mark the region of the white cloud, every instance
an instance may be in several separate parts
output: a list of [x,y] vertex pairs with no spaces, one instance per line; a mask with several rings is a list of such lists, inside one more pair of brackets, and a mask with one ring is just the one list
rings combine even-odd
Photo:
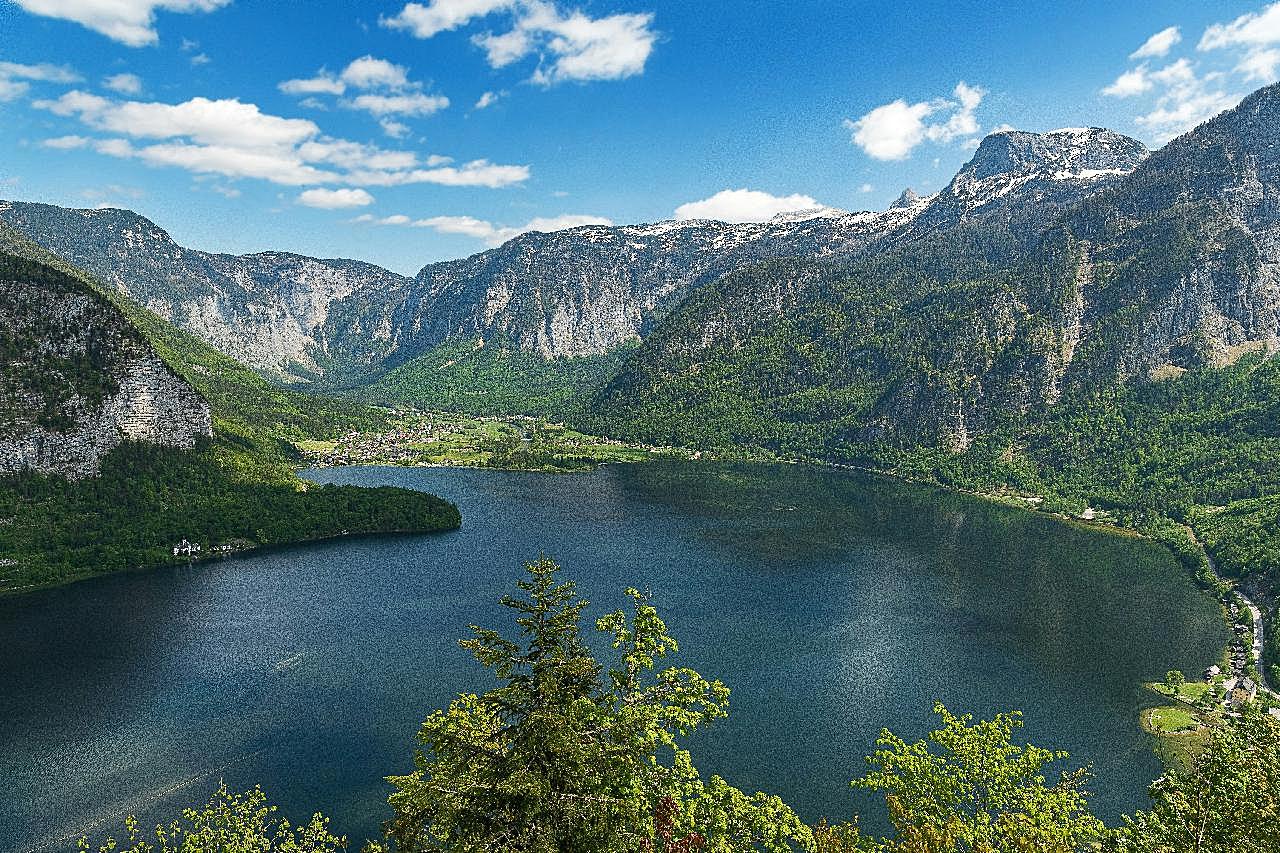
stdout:
[[1235,46],[1258,47],[1280,42],[1280,1],[1268,6],[1260,12],[1243,14],[1230,23],[1214,24],[1207,28],[1198,45],[1199,50],[1204,51]]
[[137,75],[126,73],[121,73],[104,78],[102,85],[107,89],[124,94],[133,95],[139,94],[142,90],[142,81]]
[[1151,58],[1157,58],[1166,56],[1172,47],[1181,42],[1182,38],[1180,28],[1176,26],[1171,26],[1152,35],[1135,51],[1130,55],[1130,59]]
[[474,36],[473,42],[484,50],[490,67],[502,68],[536,53],[541,60],[531,79],[545,87],[568,81],[618,80],[642,73],[657,39],[652,13],[623,13],[594,18],[580,10],[562,11],[550,0],[431,0],[430,4],[409,3],[395,16],[380,19],[383,26],[405,30],[419,38],[430,38],[443,31],[455,29],[496,12],[510,12],[511,28],[504,32],[487,32]]
[[846,119],[844,125],[853,132],[853,142],[873,158],[883,160],[903,160],[924,140],[924,119],[933,112],[933,107],[927,102],[909,104],[904,100],[900,99],[873,109],[856,121]]
[[361,94],[345,104],[350,107],[368,112],[377,117],[394,115],[411,116],[428,116],[448,107],[450,102],[446,96],[430,95],[416,92],[411,93],[387,95],[377,94]]
[[680,205],[673,214],[677,220],[705,219],[736,223],[766,221],[780,213],[824,207],[811,197],[799,194],[776,196],[761,191],[745,189],[725,189],[705,199]]
[[33,14],[76,22],[111,39],[132,47],[138,47],[157,43],[158,36],[154,28],[156,10],[178,12],[210,12],[228,4],[232,0],[12,0],[20,7]]
[[68,150],[82,148],[88,145],[90,141],[87,137],[75,135],[64,136],[46,139],[41,142],[42,147],[63,150]]
[[869,183],[865,183],[860,186],[859,191],[863,193],[870,193],[874,191],[874,187]]
[[322,72],[314,78],[293,79],[284,81],[278,84],[279,90],[286,94],[293,95],[328,94],[339,95],[344,93],[346,89],[345,83],[339,79],[328,76]]
[[395,91],[417,86],[409,81],[407,68],[367,54],[353,61],[337,76],[322,69],[315,77],[283,81],[277,86],[281,91],[292,95],[323,94],[343,95],[349,87],[364,90],[386,89]]
[[68,84],[76,82],[81,79],[71,68],[45,63],[31,65],[0,61],[0,102],[13,100],[28,93],[31,81]]
[[374,202],[373,196],[366,191],[358,188],[330,189],[317,188],[304,191],[297,197],[297,203],[306,206],[321,209],[344,209],[368,206]]
[[1223,76],[1217,73],[1200,75],[1185,57],[1161,69],[1149,73],[1149,79],[1162,90],[1152,110],[1134,119],[1138,125],[1145,128],[1161,143],[1193,128],[1239,102],[1241,95],[1223,89]]
[[501,95],[492,91],[485,91],[475,103],[474,109],[479,110],[483,110],[497,102]]
[[379,23],[385,27],[404,30],[421,39],[428,39],[441,32],[456,29],[475,19],[514,6],[513,0],[432,0],[426,5],[414,2],[407,3],[399,13],[393,16],[380,18]]
[[400,122],[388,118],[384,118],[379,121],[379,124],[385,134],[391,138],[402,139],[408,136],[411,130],[408,126]]
[[1112,84],[1101,90],[1104,95],[1121,98],[1132,97],[1151,90],[1154,84],[1148,75],[1148,70],[1146,64],[1122,73]]
[[[257,178],[288,186],[331,184],[391,186],[420,183],[497,188],[520,183],[530,178],[529,166],[494,164],[486,160],[473,160],[459,167],[437,154],[422,159],[415,152],[386,150],[371,145],[323,136],[318,126],[310,120],[284,118],[263,113],[256,105],[233,100],[194,99],[178,104],[114,100],[75,89],[54,100],[36,101],[33,105],[62,116],[76,117],[86,126],[113,134],[112,138],[95,140],[94,149],[110,156],[138,159],[155,166],[177,166],[199,174]],[[132,140],[156,141],[141,147]]]
[[536,231],[547,233],[591,225],[613,225],[612,221],[605,218],[586,215],[563,215],[555,217],[543,217],[535,218],[520,226],[497,226],[490,222],[467,216],[439,216],[416,220],[411,223],[414,227],[426,227],[441,233],[465,235],[481,240],[491,247],[500,245],[522,234]]
[[401,138],[409,134],[409,128],[401,122],[387,120],[391,116],[428,116],[448,107],[450,102],[446,96],[423,94],[421,84],[410,80],[406,67],[367,55],[351,62],[340,74],[334,75],[322,69],[315,77],[283,81],[277,86],[283,93],[294,95],[313,95],[320,94],[343,95],[351,89],[361,90],[362,94],[341,102],[344,107],[365,111],[379,119],[384,131],[394,138]]
[[545,48],[554,58],[550,63],[538,68],[532,79],[544,85],[570,81],[618,80],[642,73],[656,41],[657,33],[652,29],[653,15],[648,13],[634,14],[617,14],[595,19],[577,11],[563,17],[549,4],[536,3],[531,6],[538,11],[516,26],[545,35]]
[[434,216],[415,220],[401,213],[379,218],[366,213],[354,218],[352,222],[391,226],[408,226],[431,229],[439,233],[468,236],[482,241],[490,247],[497,246],[521,234],[537,231],[547,233],[578,227],[596,225],[612,226],[612,221],[602,217],[577,214],[569,214],[553,217],[537,217],[519,226],[501,226],[489,221],[470,216]]
[[351,178],[360,183],[378,186],[393,186],[426,183],[448,186],[463,186],[500,188],[521,183],[530,178],[529,166],[492,164],[485,160],[475,160],[458,167],[444,165],[426,168],[400,171],[385,171],[353,172]]
[[44,63],[32,65],[0,61],[0,75],[8,78],[68,84],[78,82],[81,78],[77,73],[68,67]]
[[[953,91],[955,100],[941,99],[911,104],[902,99],[877,107],[855,121],[846,119],[844,124],[852,133],[852,141],[871,157],[881,160],[902,160],[909,156],[916,147],[926,140],[944,143],[977,133],[979,128],[975,113],[986,93],[961,81]],[[940,112],[951,112],[946,121],[930,124],[924,120]]]
[[350,63],[342,73],[341,78],[348,85],[361,89],[374,89],[379,88],[400,89],[409,85],[407,69],[385,60],[366,55]]
[[[978,132],[979,127],[974,113],[986,94],[985,90],[976,87],[972,87],[961,81],[956,86],[953,93],[958,107],[945,123],[928,126],[925,131],[928,138],[932,141],[946,143],[962,136],[970,136]],[[956,106],[948,102],[940,102],[937,106],[942,109],[950,109]]]
[[1270,5],[1258,12],[1241,15],[1230,23],[1215,24],[1207,28],[1198,45],[1200,51],[1227,49],[1244,50],[1244,54],[1235,67],[1235,71],[1243,75],[1245,81],[1268,83],[1275,81],[1280,63],[1280,52],[1270,46],[1280,44],[1280,2]]
[[1251,50],[1236,66],[1235,70],[1244,75],[1245,80],[1266,83],[1274,82],[1277,78],[1277,70],[1280,66],[1280,50],[1273,48]]
[[194,67],[199,67],[211,63],[212,59],[205,53],[200,53],[190,57],[189,63]]
[[320,129],[310,120],[283,118],[262,113],[257,106],[234,99],[209,100],[200,96],[176,105],[153,102],[126,101],[118,102],[73,89],[55,101],[37,101],[34,105],[64,116],[76,115],[89,126],[138,138],[190,137],[194,141],[207,144],[247,147],[275,147],[295,145],[317,135]]

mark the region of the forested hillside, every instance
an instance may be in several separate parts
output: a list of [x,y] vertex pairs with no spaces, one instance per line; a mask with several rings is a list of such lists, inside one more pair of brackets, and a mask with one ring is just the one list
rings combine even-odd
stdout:
[[[181,384],[204,409],[206,436],[212,411],[212,435],[189,443],[188,449],[162,446],[146,435],[116,434],[115,449],[102,455],[98,474],[75,481],[34,468],[31,454],[15,455],[13,471],[0,479],[0,593],[99,573],[172,561],[172,546],[184,538],[201,545],[204,556],[220,545],[229,551],[335,535],[393,531],[418,532],[457,527],[458,510],[441,498],[405,490],[307,485],[293,471],[299,458],[289,440],[333,436],[340,431],[379,425],[386,415],[357,404],[283,391],[242,365],[44,252],[11,231],[0,230],[0,247],[9,253],[6,293],[18,300],[31,297],[42,280],[92,297],[130,345],[158,355],[175,384]],[[16,381],[22,386],[5,396],[5,417],[12,423],[56,419],[70,396],[92,400],[108,393],[106,368],[132,351],[95,338],[86,361],[60,361],[57,382],[47,369],[40,371],[36,398],[30,392],[27,372],[5,369],[6,389]],[[51,316],[44,323],[8,330],[8,351],[15,353],[34,344],[57,345],[66,335]],[[102,442],[114,433],[99,423],[94,430]],[[112,327],[97,319],[98,334]],[[20,331],[32,340],[13,338]]]

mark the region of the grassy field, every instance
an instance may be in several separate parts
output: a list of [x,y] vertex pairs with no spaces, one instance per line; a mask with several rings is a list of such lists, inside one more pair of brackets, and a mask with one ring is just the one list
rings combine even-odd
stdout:
[[1206,682],[1194,681],[1181,684],[1175,694],[1166,684],[1159,682],[1148,683],[1147,687],[1163,696],[1193,705],[1201,699],[1210,689],[1210,685]]
[[457,414],[402,411],[390,417],[384,428],[364,431],[351,430],[333,440],[297,440],[294,445],[312,465],[369,464],[482,467],[518,470],[565,472],[589,470],[601,464],[617,462],[638,462],[658,458],[691,458],[689,451],[624,443],[579,432],[560,424],[528,416],[485,417]]
[[1160,734],[1175,734],[1197,730],[1200,726],[1200,718],[1191,708],[1179,705],[1153,707],[1145,712],[1147,723],[1153,733]]

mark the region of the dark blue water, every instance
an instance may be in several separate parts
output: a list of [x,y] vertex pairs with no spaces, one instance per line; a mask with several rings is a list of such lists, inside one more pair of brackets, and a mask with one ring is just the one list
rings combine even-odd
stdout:
[[644,466],[611,466],[587,475],[545,475],[438,469],[351,468],[314,472],[316,481],[410,486],[449,496],[463,509],[463,530],[446,535],[337,541],[187,568],[109,577],[0,601],[0,850],[72,849],[79,833],[102,834],[132,811],[149,821],[207,797],[220,778],[242,788],[258,783],[296,819],[320,809],[356,841],[375,836],[386,815],[384,775],[408,771],[416,726],[460,691],[487,688],[485,673],[455,644],[471,623],[506,627],[497,599],[511,589],[522,561],[543,551],[558,558],[599,612],[622,606],[625,586],[647,587],[682,646],[682,661],[732,687],[730,717],[692,743],[698,766],[744,788],[778,792],[808,819],[861,812],[874,829],[884,825],[880,804],[848,789],[882,725],[912,740],[929,730],[933,702],[985,716],[1004,709],[1025,710],[1027,739],[1073,752],[1072,763],[1093,764],[1096,810],[1109,819],[1145,803],[1145,786],[1160,770],[1135,716],[1144,701],[1139,683],[1175,667],[1195,672],[1215,658],[1227,638],[1215,605],[1195,589],[1165,551],[1140,539],[1102,534],[968,498],[851,474],[788,466]]

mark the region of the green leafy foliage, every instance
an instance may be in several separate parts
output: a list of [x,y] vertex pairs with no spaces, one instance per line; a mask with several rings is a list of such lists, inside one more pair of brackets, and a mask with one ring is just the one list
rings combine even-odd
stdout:
[[230,792],[224,783],[203,808],[185,810],[181,818],[166,825],[157,825],[151,834],[143,833],[134,817],[125,821],[125,836],[121,839],[109,838],[94,847],[83,837],[79,842],[80,853],[194,853],[336,853],[346,848],[346,840],[329,832],[329,819],[319,813],[314,814],[308,823],[295,826],[285,819],[276,817],[277,806],[269,804],[262,790],[257,787],[243,794]]
[[[105,457],[100,476],[78,482],[29,472],[0,478],[0,594],[105,572],[173,562],[172,546],[184,538],[201,545],[205,557],[219,544],[235,550],[339,535],[381,532],[427,532],[456,528],[461,522],[456,507],[434,496],[396,488],[314,487],[297,478],[294,467],[302,460],[292,441],[335,436],[345,430],[383,428],[391,413],[344,400],[302,394],[273,386],[255,372],[1,227],[0,247],[16,254],[0,254],[0,280],[12,279],[11,295],[49,291],[59,298],[70,295],[98,306],[97,327],[114,329],[114,337],[90,348],[87,361],[36,364],[46,394],[41,408],[56,413],[68,393],[96,401],[112,390],[106,369],[114,358],[151,349],[210,403],[215,435],[190,451],[126,442]],[[38,327],[24,331],[20,340],[12,327],[0,333],[0,350],[27,353],[44,343]],[[21,388],[8,399],[28,401]],[[6,364],[6,388],[14,381]]]
[[1214,729],[1203,752],[1185,770],[1172,770],[1151,786],[1152,808],[1127,820],[1105,846],[1108,853],[1267,853],[1280,849],[1280,722],[1268,716],[1252,713]]
[[1020,713],[998,714],[993,720],[974,722],[972,715],[956,716],[940,705],[934,707],[943,724],[924,740],[909,744],[885,729],[869,762],[873,769],[853,786],[883,793],[896,834],[884,844],[889,851],[942,850],[970,853],[1005,851],[1038,851],[1064,853],[1081,850],[1101,837],[1103,826],[1089,811],[1084,786],[1088,778],[1087,770],[1064,772],[1051,785],[1044,776],[1046,766],[1069,757],[1065,752],[1013,744],[1012,735],[1022,724]]
[[460,643],[497,677],[499,686],[482,695],[466,694],[426,719],[421,729],[413,774],[389,778],[397,790],[388,798],[396,813],[386,832],[399,852],[472,851],[539,853],[555,851],[633,851],[700,839],[698,849],[716,853],[805,849],[811,833],[780,799],[761,793],[747,795],[715,776],[703,779],[679,739],[727,713],[728,689],[684,667],[655,668],[678,647],[645,595],[629,589],[633,612],[616,611],[598,620],[597,630],[611,639],[615,655],[608,665],[597,660],[579,632],[586,604],[571,582],[557,582],[558,565],[544,557],[527,565],[529,577],[518,584],[526,597],[506,597],[502,603],[515,612],[520,637],[511,640],[497,631],[473,627],[474,637]]

